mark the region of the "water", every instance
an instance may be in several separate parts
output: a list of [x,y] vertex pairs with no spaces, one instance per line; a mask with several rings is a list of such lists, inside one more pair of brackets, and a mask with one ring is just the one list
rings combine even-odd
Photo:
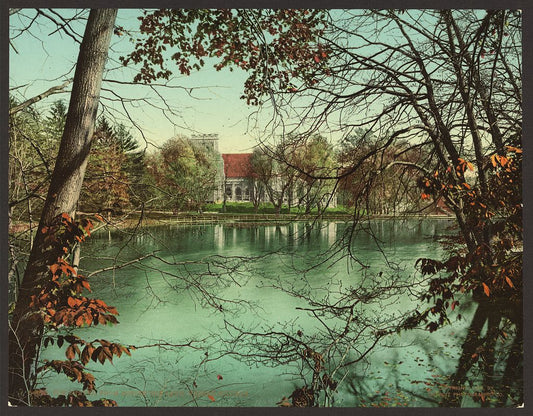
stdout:
[[[451,223],[445,220],[411,221],[384,221],[370,222],[367,231],[357,233],[350,245],[352,257],[346,256],[347,226],[341,223],[295,224],[280,226],[226,225],[164,226],[147,228],[134,235],[118,231],[96,233],[84,244],[81,267],[86,275],[96,270],[152,253],[156,255],[116,270],[94,275],[90,278],[93,295],[120,310],[119,325],[81,329],[75,333],[86,340],[103,339],[140,347],[129,357],[124,355],[102,365],[91,361],[87,368],[97,377],[98,393],[88,395],[93,399],[104,397],[116,400],[121,406],[271,406],[311,380],[310,369],[284,345],[288,335],[318,350],[332,340],[324,325],[341,331],[346,323],[330,314],[317,318],[307,310],[323,302],[335,303],[349,290],[376,290],[376,284],[385,286],[392,275],[411,286],[411,291],[419,290],[414,264],[419,257],[439,258],[442,252],[436,237],[449,231]],[[403,406],[433,406],[439,398],[439,382],[454,370],[466,319],[431,334],[425,331],[411,331],[383,337],[378,345],[360,362],[336,370],[334,374],[339,385],[333,399],[336,406],[398,405]],[[364,323],[385,326],[416,305],[415,295],[399,289],[383,297],[356,306],[355,312],[365,319],[350,328],[350,336],[360,329],[363,334],[345,357],[332,353],[324,362],[330,374],[336,365],[354,359],[371,344],[374,331],[371,327],[364,330]],[[79,388],[54,373],[43,380],[53,395]],[[64,358],[63,351],[48,347],[42,358]],[[465,300],[461,313],[467,317],[472,308]],[[254,337],[258,333],[271,335]]]

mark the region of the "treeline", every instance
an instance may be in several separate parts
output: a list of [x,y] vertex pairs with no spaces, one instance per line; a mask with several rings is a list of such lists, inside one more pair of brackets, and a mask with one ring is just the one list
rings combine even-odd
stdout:
[[307,214],[316,211],[321,212],[327,207],[343,206],[351,211],[382,215],[387,214],[410,213],[422,212],[427,208],[434,206],[437,201],[427,202],[421,201],[419,183],[420,174],[416,164],[428,157],[418,144],[412,145],[407,142],[390,143],[389,137],[381,138],[363,131],[356,131],[335,146],[323,136],[316,134],[310,136],[298,135],[289,136],[274,146],[265,146],[255,149],[251,159],[252,173],[255,179],[254,189],[256,197],[253,201],[255,207],[266,196],[278,213],[284,205],[289,211],[294,207]]
[[[274,146],[262,146],[255,149],[250,159],[250,202],[256,212],[267,203],[277,213],[297,210],[303,213],[319,212],[328,207],[342,206],[371,214],[392,214],[402,212],[415,212],[421,209],[420,189],[417,185],[419,173],[406,168],[410,163],[414,165],[425,157],[420,148],[406,143],[384,146],[387,139],[361,133],[346,138],[336,147],[322,136],[289,136]],[[79,211],[117,214],[138,209],[150,210],[193,211],[205,209],[207,203],[220,202],[225,206],[223,168],[222,156],[200,142],[181,137],[171,138],[159,148],[149,152],[135,140],[129,130],[122,123],[113,123],[105,117],[99,117],[95,137],[78,206]],[[11,115],[10,122],[9,204],[11,223],[36,221],[40,215],[65,123],[67,107],[63,101],[55,101],[48,112],[42,113],[30,107]],[[362,160],[361,155],[372,155]]]

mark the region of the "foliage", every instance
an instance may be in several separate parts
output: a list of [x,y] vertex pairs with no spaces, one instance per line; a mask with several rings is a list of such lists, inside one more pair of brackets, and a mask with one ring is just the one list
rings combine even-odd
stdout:
[[[471,250],[465,250],[465,242],[463,238],[451,242],[448,251],[451,255],[445,260],[419,259],[418,264],[423,275],[441,275],[431,280],[427,294],[423,295],[423,299],[435,304],[409,322],[412,323],[426,321],[428,330],[433,331],[447,321],[448,311],[453,311],[460,304],[456,298],[457,294],[472,294],[474,298],[491,303],[496,307],[504,309],[508,315],[514,316],[521,311],[522,295],[522,196],[521,192],[522,172],[521,166],[522,158],[522,148],[508,146],[506,155],[492,154],[486,168],[488,172],[487,180],[490,191],[487,197],[483,197],[478,186],[469,184],[464,175],[465,171],[474,169],[471,163],[466,161],[458,165],[458,171],[464,182],[455,185],[446,180],[449,172],[435,171],[433,175],[422,179],[422,196],[429,195],[463,200],[468,230],[477,237],[478,244]],[[488,238],[490,245],[484,243]],[[433,316],[438,319],[431,322]]]
[[128,169],[132,167],[126,151],[136,147],[130,136],[122,136],[117,134],[115,130],[106,119],[102,117],[94,134],[94,141],[82,190],[80,201],[81,209],[90,212],[99,212],[107,210],[120,211],[129,205],[129,190],[131,184]]
[[[119,357],[125,352],[128,356],[132,347],[128,347],[101,339],[86,341],[70,333],[70,328],[111,324],[116,324],[118,312],[114,307],[108,305],[102,300],[89,298],[83,295],[84,290],[91,292],[89,281],[69,264],[68,256],[72,254],[72,248],[83,242],[93,226],[90,220],[73,221],[68,214],[64,213],[53,221],[51,225],[40,230],[45,236],[45,243],[51,245],[57,256],[57,261],[49,265],[49,278],[38,294],[31,296],[30,308],[39,312],[48,333],[43,339],[43,346],[54,345],[54,341],[60,349],[64,343],[68,345],[65,351],[66,360],[45,360],[35,371],[35,378],[50,370],[66,375],[70,380],[80,382],[84,391],[91,392],[96,391],[94,376],[85,369],[90,360],[103,364],[107,360],[111,362],[115,355]],[[106,406],[117,405],[114,401],[105,399],[89,402],[84,393],[76,391],[53,398],[46,393],[46,389],[34,388],[31,393],[32,405],[75,406]],[[66,336],[58,333],[65,331],[68,327]]]
[[[27,221],[28,217],[35,218],[39,216],[47,189],[48,181],[54,166],[54,159],[58,149],[64,124],[66,108],[64,102],[59,100],[53,103],[48,115],[44,115],[38,110],[30,106],[10,116],[9,123],[9,156],[10,160],[9,167],[9,202],[11,210],[11,217],[13,221],[20,220]],[[17,105],[17,101],[11,97],[10,102],[11,107]]]
[[[154,11],[145,11],[143,16],[139,18],[141,35],[135,39],[135,50],[127,56],[121,58],[124,65],[132,64],[143,64],[133,80],[149,83],[158,79],[169,79],[173,72],[165,64],[169,60],[175,63],[181,74],[188,75],[194,69],[198,70],[206,64],[206,60],[214,60],[217,71],[227,66],[231,70],[235,67],[240,68],[249,74],[244,86],[244,95],[240,98],[245,98],[249,104],[259,104],[261,98],[271,90],[271,84],[284,91],[296,92],[299,84],[314,85],[316,72],[325,69],[329,50],[319,41],[324,29],[325,12],[318,10],[296,9],[268,9],[258,10],[236,9],[161,9]],[[118,27],[117,32],[123,31]]]
[[290,138],[285,146],[292,156],[290,157],[289,162],[298,171],[298,180],[295,186],[297,188],[296,193],[298,197],[298,206],[305,206],[305,213],[310,213],[312,208],[316,207],[320,212],[323,207],[327,206],[334,190],[333,182],[327,178],[333,178],[336,173],[334,164],[333,151],[332,147],[324,136],[317,135],[313,135],[307,138],[298,137]]
[[160,193],[160,207],[169,208],[175,211],[197,209],[201,207],[208,201],[213,199],[213,193],[217,185],[217,171],[216,154],[200,146],[185,138],[175,138],[165,142],[160,151],[147,157],[147,170],[152,177],[157,187],[156,193]]
[[250,161],[252,170],[255,180],[261,184],[265,193],[270,201],[274,206],[277,213],[281,213],[281,209],[284,202],[287,201],[290,209],[292,202],[294,186],[297,178],[297,171],[291,166],[285,163],[279,161],[280,154],[283,155],[286,150],[281,144],[272,149],[266,147],[262,149],[255,148]]
[[425,152],[419,147],[413,147],[407,142],[388,144],[389,137],[379,138],[371,132],[360,131],[344,139],[338,152],[337,157],[340,168],[339,193],[340,200],[350,206],[357,205],[369,212],[375,214],[389,214],[422,212],[419,192],[416,180],[419,176],[418,169],[411,167],[406,169],[406,164],[419,164],[425,160]]

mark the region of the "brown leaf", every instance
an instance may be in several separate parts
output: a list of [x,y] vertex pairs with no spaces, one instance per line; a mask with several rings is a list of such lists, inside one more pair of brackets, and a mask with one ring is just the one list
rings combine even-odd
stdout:
[[75,356],[74,348],[73,345],[70,345],[66,350],[65,354],[67,358],[67,359],[72,360]]

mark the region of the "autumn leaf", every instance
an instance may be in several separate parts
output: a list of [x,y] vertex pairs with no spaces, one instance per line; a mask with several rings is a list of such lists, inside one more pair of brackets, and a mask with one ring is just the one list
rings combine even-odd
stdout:
[[215,401],[215,398],[211,395],[206,396],[213,402]]
[[223,379],[222,375],[218,374],[217,377],[218,380],[222,380]]
[[73,345],[70,345],[66,350],[65,354],[67,358],[67,359],[71,360],[74,359],[75,355],[75,353]]
[[508,285],[512,288],[514,287],[514,286],[510,278],[508,277],[505,278]]
[[484,292],[488,298],[490,295],[490,291],[488,286],[484,283],[482,283],[483,288]]
[[81,280],[83,281],[81,283],[83,287],[89,291],[91,291],[89,282],[85,280]]
[[519,154],[522,153],[522,149],[510,146],[507,146],[507,150],[511,152],[514,152]]

